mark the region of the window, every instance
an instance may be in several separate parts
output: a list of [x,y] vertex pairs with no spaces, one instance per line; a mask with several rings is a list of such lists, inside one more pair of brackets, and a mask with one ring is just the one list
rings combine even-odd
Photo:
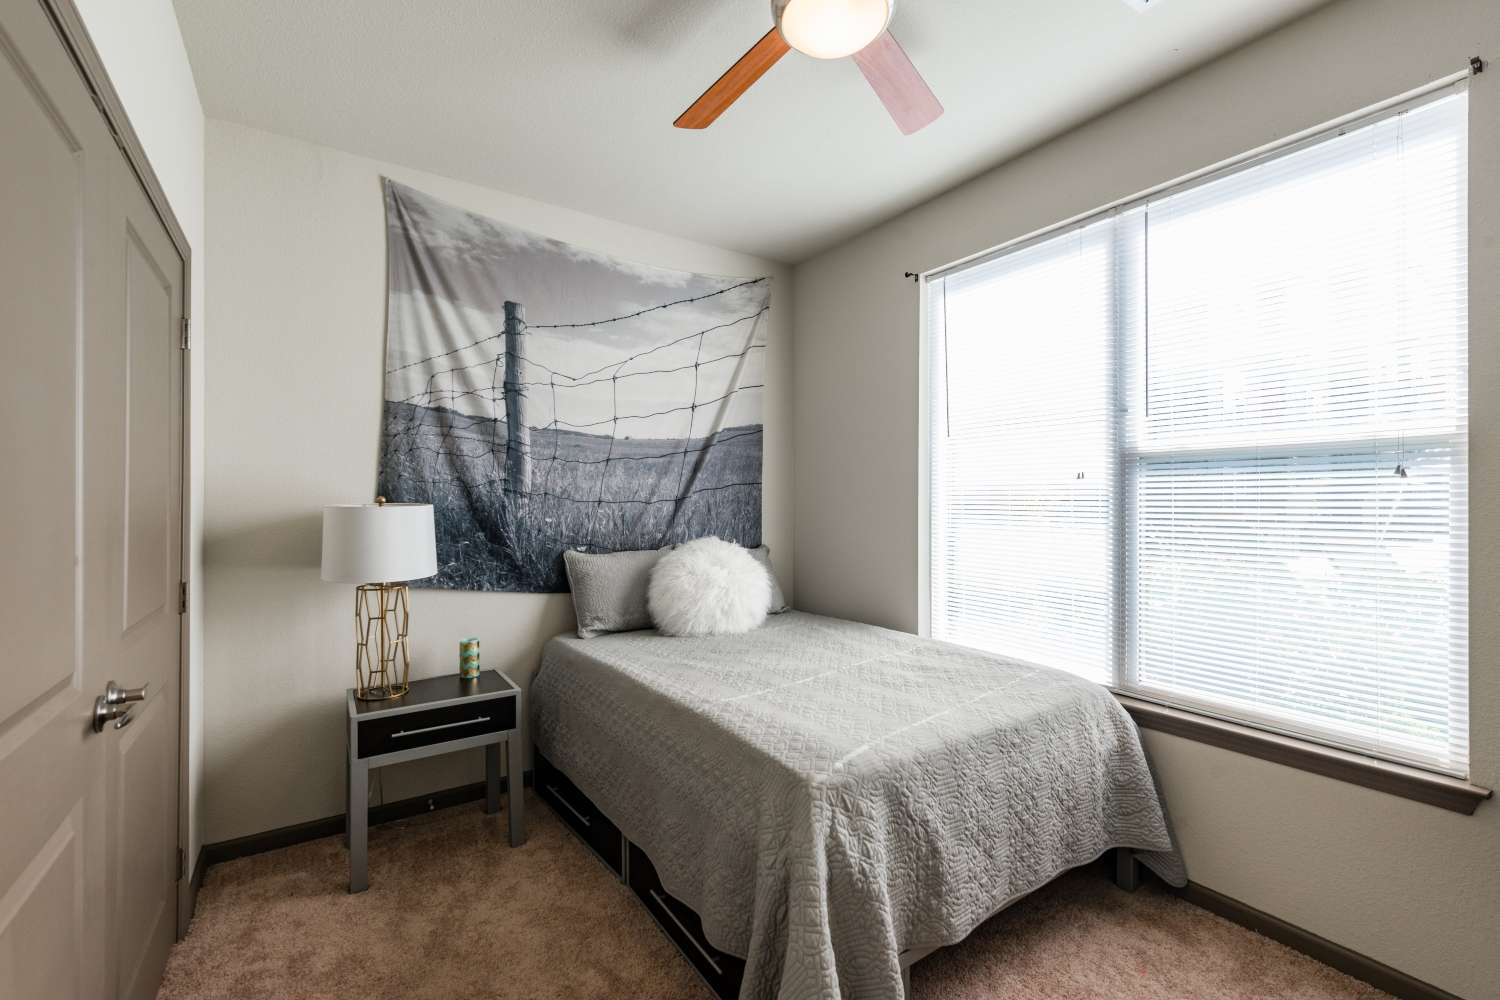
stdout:
[[1132,695],[1451,774],[1467,776],[1467,97],[1461,89],[1278,152],[929,279],[930,624],[933,636],[1077,673]]

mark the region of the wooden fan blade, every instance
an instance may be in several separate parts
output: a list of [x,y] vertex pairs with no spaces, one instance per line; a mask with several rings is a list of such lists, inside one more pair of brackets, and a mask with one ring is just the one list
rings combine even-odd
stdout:
[[675,127],[687,129],[703,129],[711,124],[788,51],[789,47],[777,27],[773,27],[766,34],[674,121]]
[[944,109],[895,38],[887,31],[865,48],[854,54],[853,58],[903,134],[912,134],[939,118]]

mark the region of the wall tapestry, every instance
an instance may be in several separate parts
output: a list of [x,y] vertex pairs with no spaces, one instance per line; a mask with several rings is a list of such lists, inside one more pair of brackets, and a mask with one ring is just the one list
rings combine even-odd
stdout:
[[377,491],[392,500],[435,505],[439,574],[419,585],[463,590],[553,592],[567,590],[561,555],[566,549],[600,552],[652,548],[711,534],[752,546],[761,543],[763,390],[770,278],[727,278],[634,264],[506,226],[387,180],[388,304],[382,448]]

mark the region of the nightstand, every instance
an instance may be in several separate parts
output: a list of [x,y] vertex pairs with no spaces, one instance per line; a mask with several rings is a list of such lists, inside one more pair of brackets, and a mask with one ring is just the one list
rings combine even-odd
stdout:
[[405,696],[382,701],[358,701],[352,688],[347,693],[348,730],[346,824],[350,856],[350,893],[367,889],[368,769],[478,747],[486,749],[486,813],[495,814],[500,808],[500,748],[506,746],[510,846],[517,847],[524,843],[522,772],[524,701],[519,687],[498,670],[485,670],[475,679],[466,680],[454,675],[412,681]]

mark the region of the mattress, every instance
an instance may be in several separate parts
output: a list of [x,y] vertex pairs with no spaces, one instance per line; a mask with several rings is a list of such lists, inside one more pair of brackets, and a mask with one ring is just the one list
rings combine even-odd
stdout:
[[679,639],[645,631],[582,640],[566,635],[548,641],[529,696],[534,743],[654,862],[666,890],[696,911],[713,946],[746,959],[742,998],[902,998],[901,952],[954,944],[990,915],[1059,875],[1116,847],[1133,849],[1168,881],[1182,885],[1186,876],[1134,724],[1106,689],[1072,675],[882,628],[790,611],[745,635]]

